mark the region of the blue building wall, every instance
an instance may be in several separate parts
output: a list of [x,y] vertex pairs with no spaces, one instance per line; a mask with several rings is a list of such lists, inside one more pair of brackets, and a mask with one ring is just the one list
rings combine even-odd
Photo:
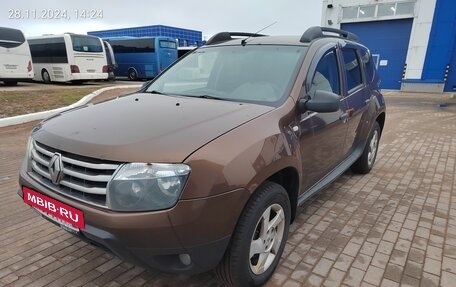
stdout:
[[456,91],[456,46],[453,51],[453,55],[450,63],[450,67],[448,76],[447,80],[445,84],[445,92],[452,92]]
[[408,19],[390,20],[355,23],[347,23],[341,24],[341,28],[354,33],[358,35],[361,43],[368,47],[373,55],[378,55],[379,61],[384,60],[388,61],[387,67],[380,65],[377,67],[381,78],[381,88],[399,90],[401,87],[402,76],[407,54],[413,22],[413,19]]
[[451,79],[449,76],[445,90],[450,91],[453,85],[456,85],[456,65],[454,60],[454,55],[456,51],[456,0],[438,0],[436,6],[425,62],[421,82],[438,83],[443,83],[446,66],[452,63],[451,72]]
[[199,46],[203,44],[201,31],[192,30],[180,28],[161,25],[153,25],[149,26],[126,28],[109,30],[95,31],[88,32],[87,34],[97,36],[101,38],[110,37],[132,36],[133,37],[144,37],[165,36],[174,38],[179,40],[179,46],[192,46],[196,45]]

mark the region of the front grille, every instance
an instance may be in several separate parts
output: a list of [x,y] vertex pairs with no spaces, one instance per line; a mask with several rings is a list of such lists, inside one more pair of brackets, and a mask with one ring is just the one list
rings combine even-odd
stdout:
[[[119,167],[120,163],[100,160],[77,155],[54,149],[32,140],[30,171],[31,176],[54,191],[75,199],[91,204],[106,208],[106,190],[107,184],[117,168]],[[63,169],[63,176],[61,180],[57,185],[52,182],[49,168],[50,162],[55,153],[61,154]]]

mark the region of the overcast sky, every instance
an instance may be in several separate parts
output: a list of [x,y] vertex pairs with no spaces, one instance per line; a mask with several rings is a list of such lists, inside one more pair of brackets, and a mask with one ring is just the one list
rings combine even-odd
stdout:
[[[194,0],[188,1],[178,0],[77,0],[73,1],[67,0],[18,0],[14,1],[2,0],[0,11],[0,26],[22,29],[26,36],[32,36],[46,34],[55,34],[67,32],[82,33],[89,31],[160,24],[203,31],[203,37],[207,38],[220,31],[242,31],[255,32],[276,21],[278,22],[263,32],[272,35],[298,35],[303,33],[308,26],[320,25],[322,4],[321,0],[215,0]],[[68,19],[32,19],[42,17],[43,9],[66,10]],[[76,10],[81,14],[86,10],[102,10],[103,19],[76,19]],[[10,19],[10,16],[19,17],[9,10],[19,10],[21,19]]]

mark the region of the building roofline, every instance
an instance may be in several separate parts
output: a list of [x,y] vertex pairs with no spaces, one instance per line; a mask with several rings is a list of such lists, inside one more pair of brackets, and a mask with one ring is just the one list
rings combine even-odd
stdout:
[[88,31],[87,33],[91,33],[108,32],[120,31],[124,30],[133,29],[140,29],[147,28],[160,27],[176,29],[193,32],[202,34],[202,31],[195,30],[191,29],[177,27],[173,26],[161,25],[148,25],[144,26],[130,27],[111,29],[103,30],[92,31]]

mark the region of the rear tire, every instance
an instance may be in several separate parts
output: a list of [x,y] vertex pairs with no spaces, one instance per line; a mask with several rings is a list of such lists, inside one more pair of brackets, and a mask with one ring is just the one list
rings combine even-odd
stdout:
[[4,81],[5,86],[16,86],[18,82],[16,81]]
[[361,156],[352,166],[351,168],[353,172],[361,174],[366,174],[370,172],[374,165],[376,158],[378,149],[378,145],[381,135],[381,131],[379,123],[376,120],[373,128],[368,139],[367,143]]
[[230,244],[220,264],[216,269],[216,275],[230,286],[259,286],[264,284],[270,278],[277,266],[282,254],[287,240],[291,215],[291,210],[289,198],[287,193],[283,187],[273,182],[265,182],[251,198],[244,209],[231,239]]
[[42,74],[42,78],[44,83],[47,84],[51,83],[51,79],[49,74],[47,70],[43,69]]
[[135,69],[131,68],[128,71],[128,76],[129,80],[136,81],[138,78],[137,71]]

